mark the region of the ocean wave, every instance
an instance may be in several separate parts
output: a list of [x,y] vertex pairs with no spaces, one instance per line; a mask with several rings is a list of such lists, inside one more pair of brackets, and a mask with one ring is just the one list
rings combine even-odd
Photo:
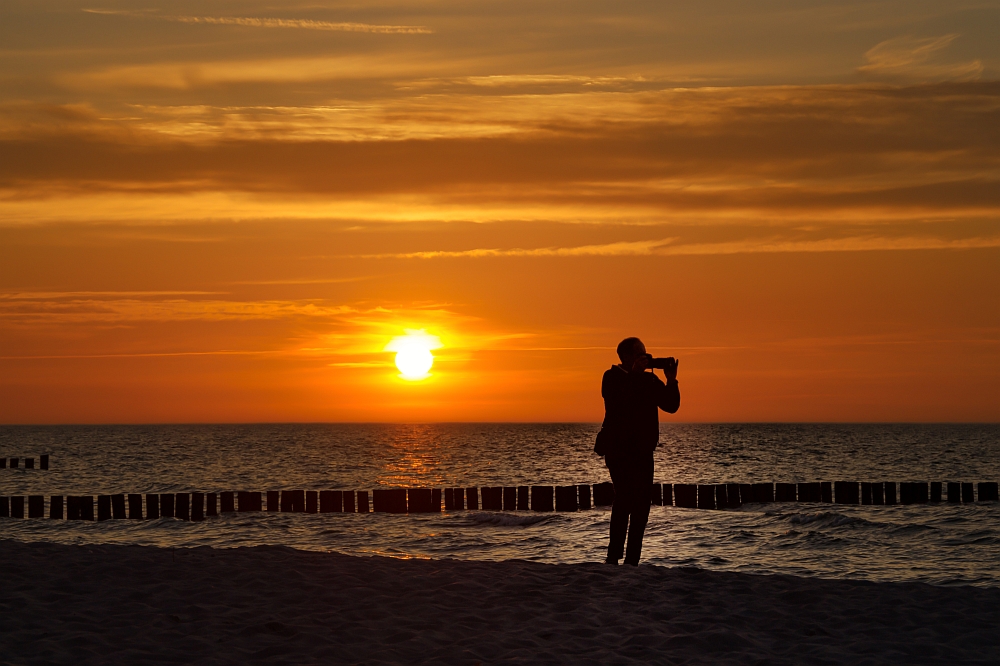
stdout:
[[481,513],[471,513],[465,516],[468,520],[480,525],[499,526],[526,526],[538,524],[553,520],[557,517],[553,515],[530,515],[507,513],[500,513],[485,512]]
[[817,512],[813,513],[796,513],[788,516],[788,522],[794,525],[812,525],[830,527],[838,527],[852,525],[872,525],[872,522],[859,517],[842,514],[835,512]]

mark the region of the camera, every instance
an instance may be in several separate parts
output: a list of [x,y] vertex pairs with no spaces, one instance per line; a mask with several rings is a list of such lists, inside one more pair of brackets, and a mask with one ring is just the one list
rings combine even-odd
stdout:
[[647,353],[645,356],[647,363],[647,368],[655,368],[664,369],[664,370],[673,368],[677,363],[674,357],[658,358]]

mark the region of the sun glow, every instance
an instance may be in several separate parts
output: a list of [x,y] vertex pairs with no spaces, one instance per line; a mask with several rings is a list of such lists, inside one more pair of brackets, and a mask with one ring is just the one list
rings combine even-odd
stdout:
[[385,346],[385,351],[396,352],[395,363],[400,372],[399,378],[409,381],[418,381],[430,377],[429,371],[433,365],[434,357],[431,351],[443,347],[438,336],[430,335],[424,330],[405,329],[405,335],[395,337]]

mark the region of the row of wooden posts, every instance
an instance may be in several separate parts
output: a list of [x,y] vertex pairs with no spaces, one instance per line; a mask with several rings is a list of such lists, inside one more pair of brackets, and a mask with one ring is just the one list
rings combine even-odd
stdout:
[[[589,509],[593,506],[610,506],[614,500],[614,488],[609,482],[594,485],[446,488],[378,489],[371,491],[314,491],[296,490],[257,492],[134,494],[98,495],[96,519],[153,519],[168,517],[198,521],[221,513],[269,511],[315,513],[432,513],[444,510],[542,511],[573,511]],[[815,482],[810,483],[698,484],[653,484],[650,504],[705,509],[739,508],[744,503],[801,502],[878,505],[901,503],[908,504],[946,501],[964,503],[998,501],[998,483],[980,482],[977,490],[973,483],[910,482],[897,484],[893,482],[860,483],[856,482]],[[49,517],[54,519],[95,520],[94,496],[54,496],[49,501]],[[24,518],[27,503],[27,518],[45,517],[45,496],[22,496],[0,497],[0,517]]]
[[[10,469],[19,469],[21,458],[15,457],[8,458],[4,457],[0,459],[0,469],[4,469],[8,468],[8,460]],[[39,469],[44,470],[49,470],[49,455],[39,455]],[[35,469],[35,458],[31,457],[23,457],[24,465],[24,469]]]

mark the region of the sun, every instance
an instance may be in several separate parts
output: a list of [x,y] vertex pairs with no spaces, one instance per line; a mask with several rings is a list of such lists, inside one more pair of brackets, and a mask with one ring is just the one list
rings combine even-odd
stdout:
[[430,335],[424,330],[405,329],[405,334],[394,338],[384,347],[385,351],[396,352],[395,363],[400,372],[399,378],[409,381],[418,381],[430,377],[430,371],[434,362],[433,350],[443,347],[438,336]]

